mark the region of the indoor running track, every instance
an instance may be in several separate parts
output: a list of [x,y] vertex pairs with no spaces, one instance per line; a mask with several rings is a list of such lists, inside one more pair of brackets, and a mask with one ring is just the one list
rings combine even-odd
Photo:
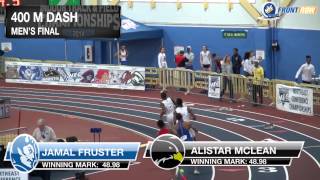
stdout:
[[[226,180],[230,179],[245,180],[249,179],[258,180],[276,179],[281,180],[289,179],[294,180],[306,179],[311,180],[315,179],[319,176],[320,146],[320,127],[319,122],[316,117],[306,117],[297,115],[288,117],[288,113],[279,112],[270,108],[268,114],[268,108],[257,108],[255,113],[251,107],[246,107],[240,106],[240,103],[230,104],[207,100],[207,98],[199,95],[192,95],[186,96],[181,93],[171,92],[170,95],[174,98],[180,97],[187,100],[198,118],[193,124],[201,131],[199,140],[244,141],[242,140],[252,141],[250,140],[258,141],[269,139],[283,141],[305,141],[304,148],[299,159],[294,159],[290,167],[218,167],[201,167],[201,175],[192,175],[192,168],[186,169],[189,179],[209,180],[213,179],[220,180]],[[135,91],[107,90],[82,88],[69,88],[64,91],[61,87],[51,86],[32,86],[20,87],[10,84],[10,86],[3,86],[0,91],[0,97],[12,97],[12,105],[17,105],[25,110],[60,115],[65,115],[93,121],[98,121],[118,126],[124,128],[142,136],[149,138],[155,137],[157,131],[156,126],[156,122],[159,117],[159,91],[153,91],[139,92]],[[117,177],[123,177],[127,176],[130,180],[130,174],[135,172],[137,168],[132,168],[130,172],[123,171],[119,172],[106,171],[94,173],[88,176],[97,179],[104,177],[111,177],[118,173]],[[274,129],[266,130],[263,126],[271,122],[277,125]],[[68,128],[78,128],[76,123],[73,127],[60,126],[68,133]],[[137,166],[154,166],[149,163],[142,163]],[[156,179],[163,180],[164,176],[155,176],[151,179]],[[151,172],[144,172],[148,174]]]

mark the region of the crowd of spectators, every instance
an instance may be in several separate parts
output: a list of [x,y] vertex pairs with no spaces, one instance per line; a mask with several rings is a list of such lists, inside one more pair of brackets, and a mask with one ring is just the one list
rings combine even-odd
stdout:
[[[210,52],[207,46],[203,46],[201,51],[199,55],[200,70],[205,71],[210,71],[218,73],[238,74],[242,74],[246,76],[253,76],[254,66],[254,62],[256,61],[260,63],[263,59],[256,59],[253,51],[245,52],[243,57],[239,54],[239,50],[234,47],[232,55],[227,54],[223,57],[219,56],[215,53]],[[175,62],[176,68],[184,68],[192,70],[196,70],[194,64],[196,56],[192,50],[192,46],[187,46],[185,51],[181,50],[176,53],[174,58]],[[161,48],[158,57],[158,68],[168,68],[166,55],[165,52],[165,48]],[[227,60],[229,65],[227,71],[223,70],[222,64]]]

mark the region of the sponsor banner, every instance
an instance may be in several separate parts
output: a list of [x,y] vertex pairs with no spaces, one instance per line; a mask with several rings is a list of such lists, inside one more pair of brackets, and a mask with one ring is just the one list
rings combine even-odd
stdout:
[[313,90],[308,88],[295,87],[282,85],[283,84],[277,84],[276,87],[276,107],[277,109],[289,112],[306,115],[313,116]]
[[1,168],[0,171],[0,180],[28,180],[28,174],[22,173],[12,168],[8,169],[6,168]]
[[216,98],[220,98],[220,94],[221,82],[221,77],[219,76],[209,76],[209,81],[208,85],[209,83],[208,92],[208,97]]
[[108,88],[124,89],[141,90],[145,90],[145,67],[117,66],[104,65],[84,64],[57,64],[43,63],[21,62],[5,62],[6,82],[11,83],[20,83],[35,84],[52,85],[75,86],[87,87]]

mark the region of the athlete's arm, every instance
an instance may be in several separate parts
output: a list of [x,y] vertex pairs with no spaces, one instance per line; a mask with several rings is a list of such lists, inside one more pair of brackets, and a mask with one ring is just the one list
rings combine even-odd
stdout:
[[160,103],[161,112],[160,113],[160,118],[162,118],[165,113],[165,107],[163,103]]
[[189,113],[192,120],[196,120],[196,117],[192,111],[191,108],[187,107],[188,113]]

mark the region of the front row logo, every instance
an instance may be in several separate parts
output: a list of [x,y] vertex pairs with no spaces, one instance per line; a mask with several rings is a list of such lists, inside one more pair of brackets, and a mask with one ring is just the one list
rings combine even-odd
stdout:
[[153,141],[150,152],[153,163],[158,167],[162,169],[167,169],[165,170],[173,169],[180,165],[182,162],[184,158],[185,152],[185,148],[183,142],[176,136],[170,134],[166,134],[158,137]]
[[268,2],[263,5],[262,13],[265,18],[276,18],[278,15],[278,9],[275,3],[271,2]]
[[28,173],[35,169],[38,163],[39,157],[39,149],[36,140],[31,136],[27,134],[24,134],[17,136],[14,140],[11,146],[10,157],[12,165],[15,169],[21,172]]

